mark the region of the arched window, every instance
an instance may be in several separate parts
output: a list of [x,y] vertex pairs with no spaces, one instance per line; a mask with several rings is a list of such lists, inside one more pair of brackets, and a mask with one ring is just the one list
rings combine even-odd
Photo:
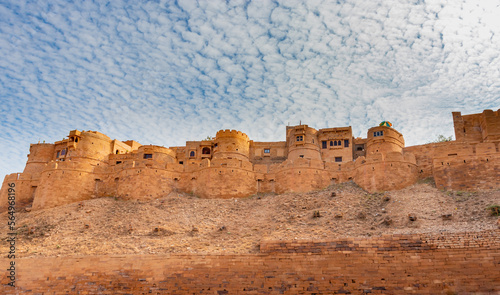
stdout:
[[204,147],[202,150],[202,154],[210,154],[211,152],[209,147]]
[[191,157],[195,157],[195,152],[193,151],[191,151],[189,155]]

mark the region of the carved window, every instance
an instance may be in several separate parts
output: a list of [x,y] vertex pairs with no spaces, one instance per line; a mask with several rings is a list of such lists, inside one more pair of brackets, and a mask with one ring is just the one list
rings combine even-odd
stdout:
[[61,151],[60,155],[63,156],[66,154],[66,149],[65,149],[61,150]]
[[383,136],[383,131],[375,131],[374,133],[374,137]]
[[60,154],[60,151],[57,151],[56,158],[59,158]]
[[204,147],[202,150],[202,154],[210,154],[211,152],[209,147]]
[[270,153],[270,149],[264,149],[264,153]]
[[299,142],[299,141],[303,141],[303,135],[300,135],[296,137],[296,141]]
[[189,157],[195,157],[195,151],[190,151]]

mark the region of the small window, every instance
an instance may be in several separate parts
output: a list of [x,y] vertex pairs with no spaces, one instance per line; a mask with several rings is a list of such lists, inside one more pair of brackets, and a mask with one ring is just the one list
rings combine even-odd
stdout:
[[333,146],[334,145],[333,141],[330,141],[330,146]]
[[375,132],[374,133],[374,137],[383,136],[383,131],[377,131]]
[[270,153],[270,149],[264,149],[264,153]]
[[325,149],[327,148],[327,141],[322,141],[322,148]]
[[56,158],[59,158],[60,154],[60,151],[57,151]]
[[142,158],[147,159],[151,159],[153,155],[151,154],[144,154],[144,157]]
[[116,161],[116,164],[121,164],[123,162],[121,161]]
[[336,141],[334,141],[333,144],[334,146],[338,146],[338,142]]
[[297,136],[296,139],[297,143],[299,141],[303,141],[303,136],[301,135],[299,136]]
[[202,154],[208,154],[208,156],[211,152],[209,147],[204,147],[202,150]]
[[342,157],[335,157],[335,162],[342,162]]
[[78,138],[75,138],[75,142],[77,143],[78,142]]
[[304,158],[304,155],[299,155],[299,158]]
[[179,161],[179,164],[183,165],[183,161]]
[[119,154],[119,150],[117,149],[115,153],[118,154]]
[[215,149],[218,145],[216,142],[214,145],[214,147]]
[[357,151],[361,151],[364,149],[360,146],[358,146],[357,149]]
[[66,149],[65,149],[61,150],[61,151],[60,155],[63,156],[66,154]]
[[190,156],[191,157],[195,157],[195,152],[194,151],[190,151],[189,157]]
[[347,147],[345,148],[349,147],[349,140],[344,140],[344,147]]

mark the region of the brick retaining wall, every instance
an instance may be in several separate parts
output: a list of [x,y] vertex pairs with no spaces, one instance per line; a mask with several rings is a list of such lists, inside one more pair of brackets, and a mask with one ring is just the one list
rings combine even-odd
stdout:
[[[1,277],[0,293],[7,294],[222,294],[413,294],[500,294],[500,244],[498,240],[500,230],[475,233],[424,235],[397,235],[378,238],[352,239],[324,242],[266,242],[261,245],[261,254],[223,255],[176,254],[29,258],[17,259],[17,286],[15,290],[6,285],[6,276]],[[8,259],[0,259],[2,269],[6,269]]]

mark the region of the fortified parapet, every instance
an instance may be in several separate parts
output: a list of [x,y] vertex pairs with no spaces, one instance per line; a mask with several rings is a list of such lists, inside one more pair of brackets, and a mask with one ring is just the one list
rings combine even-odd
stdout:
[[404,141],[402,134],[390,127],[384,126],[378,126],[369,129],[366,145],[366,158],[362,156],[356,159],[355,166],[354,181],[364,189],[370,192],[393,190],[401,189],[415,183],[418,177],[416,161],[414,156],[410,153],[403,153]]
[[28,158],[23,174],[28,174],[34,178],[38,178],[40,173],[42,172],[46,165],[48,163],[54,159],[54,152],[55,148],[54,144],[48,144],[42,143],[44,144],[30,144],[30,153],[28,154]]
[[368,138],[366,144],[366,157],[368,158],[373,155],[380,153],[384,155],[391,152],[397,152],[401,153],[403,149],[404,143],[403,135],[394,129],[390,127],[382,126],[378,126],[369,129],[367,136]]
[[299,158],[302,158],[314,160],[321,160],[321,155],[318,140],[317,133],[318,131],[305,125],[299,125],[295,126],[287,127],[287,135],[288,155],[288,159],[293,161]]
[[49,162],[40,173],[40,177],[34,197],[33,206],[34,210],[51,207],[92,198],[94,195],[95,185],[93,180],[94,168],[107,166],[107,161],[112,151],[113,147],[112,140],[107,136],[101,133],[93,131],[84,131],[72,130],[68,136],[68,138],[54,143],[53,157],[54,161]]
[[76,158],[82,158],[90,160],[96,160],[100,161],[107,160],[108,156],[114,152],[112,140],[107,136],[101,133],[94,131],[81,131],[75,130],[70,132],[69,139],[55,143],[56,147],[56,159],[61,160],[67,158],[75,159]]
[[158,163],[176,163],[176,152],[171,149],[160,146],[150,145],[144,145],[139,147],[137,153],[139,158],[138,160],[142,159]]
[[500,110],[495,111],[491,110],[484,110],[482,113],[466,115],[461,115],[461,112],[452,112],[454,125],[456,141],[483,142],[481,141],[495,141],[500,140]]
[[234,130],[221,130],[217,132],[214,142],[213,158],[230,158],[243,160],[248,161],[249,159],[249,145],[250,141],[248,136],[244,133]]

